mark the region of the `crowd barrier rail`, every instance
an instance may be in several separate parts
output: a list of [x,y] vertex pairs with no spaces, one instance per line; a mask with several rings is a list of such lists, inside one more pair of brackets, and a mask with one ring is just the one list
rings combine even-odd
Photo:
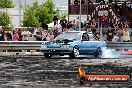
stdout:
[[132,50],[132,42],[108,42],[107,45],[108,48],[113,49],[127,49]]
[[[21,50],[19,51],[24,50],[33,50],[40,51],[41,44],[44,42],[48,42],[46,41],[0,41],[0,51],[5,52],[3,51],[7,51],[10,52],[8,51],[12,52],[16,50],[17,51],[18,51]],[[132,50],[132,42],[115,42],[117,43],[113,42],[107,42],[107,48],[114,49],[128,49]]]

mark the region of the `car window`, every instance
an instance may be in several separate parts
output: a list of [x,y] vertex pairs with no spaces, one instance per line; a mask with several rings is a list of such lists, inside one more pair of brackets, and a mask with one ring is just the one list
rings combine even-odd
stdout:
[[63,33],[57,36],[55,39],[56,40],[66,39],[71,40],[80,40],[82,35],[80,34],[82,33],[76,32],[65,32],[67,33]]
[[99,39],[97,38],[98,37],[93,34],[89,34],[90,41],[99,41]]
[[82,41],[89,41],[89,35],[87,33],[83,33],[82,37]]
[[95,35],[93,34],[94,39],[95,41],[99,41],[99,38]]
[[91,41],[95,41],[95,39],[93,35],[91,34],[89,34],[90,40]]

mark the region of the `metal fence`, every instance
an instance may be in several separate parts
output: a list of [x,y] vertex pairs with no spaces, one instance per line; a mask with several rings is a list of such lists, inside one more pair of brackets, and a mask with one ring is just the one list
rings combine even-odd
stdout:
[[41,44],[44,42],[42,41],[4,41],[0,42],[0,48],[1,52],[3,50],[8,50],[12,51],[17,50],[40,50]]
[[132,50],[132,42],[118,42],[114,43],[112,42],[108,42],[107,45],[108,48],[115,49],[128,49]]
[[[5,52],[3,51],[8,51],[12,52],[16,50],[17,51],[28,50],[31,51],[29,50],[34,50],[39,51],[41,46],[41,45],[44,41],[2,41],[0,43],[0,51]],[[132,50],[132,42],[117,42],[115,43],[111,42],[107,42],[107,48],[114,49],[128,49]],[[49,42],[47,41],[45,41],[45,42]]]

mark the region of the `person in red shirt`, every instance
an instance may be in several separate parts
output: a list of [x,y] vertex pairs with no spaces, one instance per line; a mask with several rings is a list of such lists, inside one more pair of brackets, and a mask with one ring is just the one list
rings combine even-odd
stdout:
[[106,33],[106,31],[108,27],[108,19],[104,14],[100,21],[102,28],[102,35],[104,36]]
[[17,32],[14,32],[13,37],[13,41],[19,41],[19,36]]

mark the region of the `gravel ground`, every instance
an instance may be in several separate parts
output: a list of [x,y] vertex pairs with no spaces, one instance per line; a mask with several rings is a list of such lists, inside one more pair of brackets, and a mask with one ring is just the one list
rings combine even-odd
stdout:
[[102,60],[96,59],[83,59],[85,60],[80,59],[76,60],[56,59],[47,59],[40,57],[16,57],[0,57],[0,88],[69,88],[67,87],[76,88],[132,88],[132,84],[131,80],[129,83],[117,83],[119,84],[114,83],[110,84],[106,83],[97,84],[99,83],[91,83],[83,85],[78,84],[76,76],[77,76],[77,66],[81,64],[86,70],[87,68],[87,74],[126,74],[130,75],[131,78],[132,76],[132,60],[128,59],[105,59],[107,60],[101,59]]

